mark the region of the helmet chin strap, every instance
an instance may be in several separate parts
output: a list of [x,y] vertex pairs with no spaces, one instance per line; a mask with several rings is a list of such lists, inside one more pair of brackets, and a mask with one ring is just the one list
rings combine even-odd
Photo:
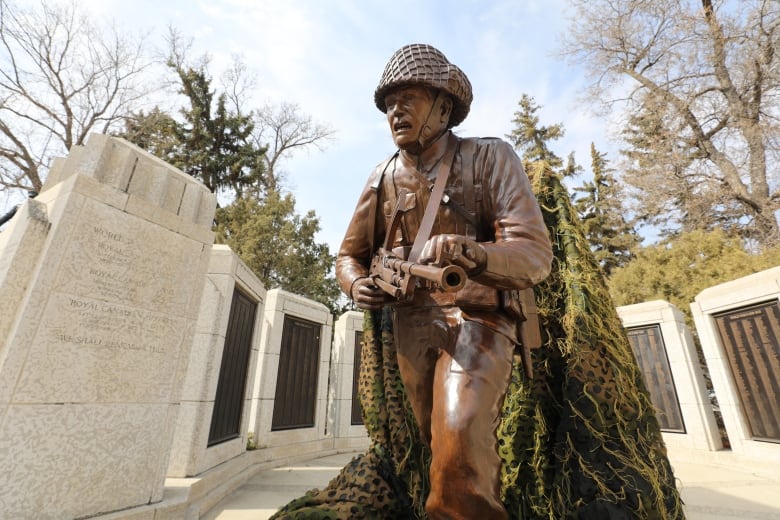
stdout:
[[434,131],[430,124],[432,115],[437,117],[441,112],[442,106],[446,99],[446,96],[443,96],[441,90],[437,90],[436,97],[427,116],[425,121],[420,130],[417,140],[421,151],[426,149],[431,144],[437,140],[444,132],[440,132],[436,135],[432,135]]

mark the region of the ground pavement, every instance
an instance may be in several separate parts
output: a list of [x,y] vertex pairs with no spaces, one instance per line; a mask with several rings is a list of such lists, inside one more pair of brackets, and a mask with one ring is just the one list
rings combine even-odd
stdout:
[[[747,467],[732,462],[725,456],[717,463],[681,461],[671,459],[685,505],[688,520],[780,520],[780,471],[776,468]],[[356,453],[341,453],[259,472],[200,518],[204,520],[266,520],[281,506],[305,493],[308,489],[324,487]]]

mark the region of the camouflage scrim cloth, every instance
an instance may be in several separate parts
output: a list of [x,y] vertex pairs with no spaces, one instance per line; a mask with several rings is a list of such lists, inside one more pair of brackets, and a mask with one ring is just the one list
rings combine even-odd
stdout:
[[[499,453],[502,459],[502,499],[512,519],[652,520],[684,518],[683,509],[649,395],[621,323],[564,187],[546,165],[540,162],[527,167],[552,240],[554,256],[552,275],[535,288],[544,346],[534,351],[534,379],[527,381],[517,360],[498,429]],[[359,391],[364,420],[371,439],[370,450],[352,460],[324,490],[315,490],[283,507],[273,519],[387,519],[426,518],[423,507],[427,495],[429,454],[417,435],[416,424],[405,397],[396,362],[389,317],[379,313],[366,313]]]

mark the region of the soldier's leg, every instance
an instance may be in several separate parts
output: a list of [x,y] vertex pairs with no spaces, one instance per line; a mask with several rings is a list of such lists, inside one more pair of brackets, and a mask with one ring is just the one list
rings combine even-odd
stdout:
[[496,432],[501,408],[511,374],[513,343],[510,339],[478,323],[461,320],[459,327],[453,328],[457,333],[454,343],[443,351],[436,365],[431,425],[432,437],[431,492],[425,509],[431,519],[507,519],[507,514],[499,498],[501,460],[497,452]]
[[398,364],[404,386],[418,424],[422,441],[430,447],[431,433],[430,419],[433,395],[432,391],[436,364],[440,350],[446,343],[448,335],[445,322],[441,317],[441,313],[434,308],[399,308],[394,311],[393,327]]

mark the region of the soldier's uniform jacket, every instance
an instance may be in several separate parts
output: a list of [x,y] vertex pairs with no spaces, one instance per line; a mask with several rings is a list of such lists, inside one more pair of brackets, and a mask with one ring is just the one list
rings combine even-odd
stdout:
[[[444,203],[440,205],[432,235],[447,233],[464,235],[481,243],[487,254],[486,269],[470,279],[464,288],[454,294],[425,288],[417,288],[412,306],[442,305],[457,305],[467,312],[482,315],[482,310],[494,315],[500,303],[498,290],[518,290],[531,287],[541,281],[549,274],[552,258],[549,238],[539,207],[519,158],[510,145],[503,140],[492,138],[459,138],[449,133],[447,138],[456,142],[456,151],[445,191]],[[367,276],[372,256],[385,242],[385,235],[400,192],[403,199],[401,206],[405,209],[399,229],[391,244],[396,250],[412,245],[425,210],[437,168],[426,175],[401,167],[399,158],[397,153],[374,169],[361,195],[336,259],[336,275],[342,289],[349,295],[354,280]]]

